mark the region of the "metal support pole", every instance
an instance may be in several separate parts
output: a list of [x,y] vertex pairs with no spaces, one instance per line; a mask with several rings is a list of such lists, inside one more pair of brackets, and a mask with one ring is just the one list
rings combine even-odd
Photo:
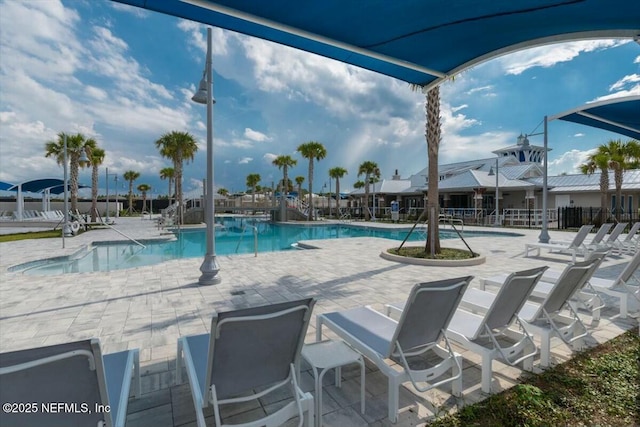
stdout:
[[548,232],[547,200],[548,198],[548,118],[545,114],[544,119],[544,151],[543,180],[542,221],[541,231],[539,237],[539,243],[548,243],[550,239]]
[[63,176],[64,186],[64,221],[62,233],[62,243],[64,249],[65,247],[65,237],[73,235],[72,234],[69,222],[68,185],[68,159],[67,142],[67,138],[66,133],[63,138],[63,170],[64,178]]
[[[107,166],[105,174],[106,178],[106,210],[105,221],[108,225],[109,221],[109,175],[108,168]],[[116,201],[116,205],[117,207],[117,203]]]
[[114,178],[115,184],[115,194],[116,214],[116,219],[119,218],[119,210],[118,189],[118,176],[116,173]]
[[496,227],[500,227],[501,225],[499,211],[499,158],[497,158],[496,161],[496,179],[495,198],[496,202],[495,203],[495,209],[496,213],[494,226]]
[[207,32],[206,80],[207,88],[207,169],[205,207],[206,237],[206,243],[207,251],[203,262],[200,268],[202,274],[199,279],[199,285],[211,285],[220,283],[221,279],[218,275],[220,269],[217,260],[215,252],[215,232],[214,177],[213,128],[213,106],[212,51],[212,29],[208,27]]

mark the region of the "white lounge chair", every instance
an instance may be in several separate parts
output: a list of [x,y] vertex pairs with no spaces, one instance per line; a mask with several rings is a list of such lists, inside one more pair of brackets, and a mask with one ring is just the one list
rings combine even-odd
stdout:
[[620,253],[625,252],[636,252],[640,243],[640,238],[637,233],[640,229],[640,222],[635,222],[628,233],[623,240],[614,242],[614,248],[617,249]]
[[177,384],[182,382],[182,367],[185,366],[196,411],[197,427],[205,427],[203,408],[213,405],[216,426],[223,427],[220,405],[253,401],[273,392],[281,391],[289,386],[294,399],[282,408],[262,418],[233,426],[253,427],[282,425],[293,417],[299,417],[298,427],[304,423],[310,427],[314,422],[314,402],[312,394],[303,392],[298,385],[296,370],[315,299],[301,300],[232,311],[216,313],[212,319],[210,334],[183,337],[178,340],[178,348],[176,374]]
[[[586,241],[582,244],[588,248],[594,248],[599,247],[609,231],[613,227],[613,223],[605,223],[600,226],[598,230],[590,241],[586,243]],[[554,240],[550,240],[551,243],[558,243]]]
[[618,239],[621,234],[627,226],[627,223],[618,223],[607,237],[607,239],[600,243],[596,245],[596,248],[603,248],[616,249],[620,253],[622,252],[618,247],[619,244]]
[[[138,350],[131,350],[102,355],[98,339],[81,341],[0,354],[0,395],[3,405],[14,403],[22,405],[15,411],[1,411],[0,416],[0,423],[3,427],[68,426],[95,426],[124,427],[131,383],[133,374],[134,395],[139,395],[140,387]],[[58,402],[68,406],[59,407]]]
[[640,252],[636,252],[619,275],[614,280],[595,277],[591,277],[584,289],[576,295],[582,300],[592,298],[593,294],[602,293],[619,300],[620,318],[627,318],[629,311],[630,296],[633,297],[640,303],[640,280],[636,277],[636,273],[640,264]]
[[[399,388],[402,383],[410,381],[417,390],[421,392],[452,382],[452,394],[460,395],[462,391],[461,355],[454,353],[444,333],[464,291],[473,277],[469,276],[460,278],[417,284],[412,288],[399,322],[369,307],[362,307],[344,311],[321,314],[317,316],[316,337],[318,341],[322,340],[322,327],[325,325],[355,349],[376,364],[382,373],[388,377],[388,415],[391,422],[397,422],[399,406]],[[417,355],[435,355],[438,359],[438,363],[425,369],[410,366],[408,358]],[[391,358],[399,365],[392,367],[386,362]],[[445,375],[448,371],[452,373],[437,381],[433,381]]]
[[[482,313],[475,313],[461,306],[457,308],[446,333],[447,337],[461,346],[482,356],[482,392],[491,393],[492,363],[494,359],[501,360],[512,367],[522,362],[524,370],[531,370],[533,365],[533,359],[537,352],[537,348],[531,336],[524,330],[518,317],[518,313],[544,272],[549,267],[543,266],[534,269],[512,273],[508,277],[488,309]],[[404,303],[386,305],[387,312],[399,315],[404,308]],[[504,347],[504,340],[509,340],[512,344]],[[512,329],[515,324],[519,326],[519,330]]]
[[[591,291],[588,281],[569,301],[575,309],[582,307],[590,313],[594,321],[600,320],[600,310],[606,306],[604,302],[595,291]],[[533,290],[531,295],[537,298],[544,299],[551,291],[554,285],[562,275],[563,271],[551,270],[547,270],[543,275],[540,281]],[[508,277],[507,273],[486,278],[480,280],[480,289],[483,290],[488,286],[494,286],[501,287]],[[599,260],[597,267],[598,269],[609,252],[609,249],[601,248],[591,252],[585,257],[585,261],[596,259]]]
[[538,257],[540,254],[540,249],[547,249],[551,252],[555,252],[568,253],[572,255],[572,262],[575,263],[577,254],[583,254],[587,252],[587,249],[584,245],[584,241],[593,227],[592,225],[585,225],[580,228],[573,241],[565,243],[557,242],[559,243],[525,243],[525,257],[528,257],[530,251],[536,248]]
[[[585,338],[591,334],[568,302],[572,295],[585,285],[599,264],[599,259],[592,259],[567,266],[551,291],[540,304],[529,301],[525,303],[518,314],[526,330],[530,333],[540,335],[540,365],[545,367],[550,365],[550,349],[551,337],[557,336],[571,348],[581,346]],[[481,310],[487,310],[496,298],[496,294],[478,289],[469,289],[463,297],[461,305]]]

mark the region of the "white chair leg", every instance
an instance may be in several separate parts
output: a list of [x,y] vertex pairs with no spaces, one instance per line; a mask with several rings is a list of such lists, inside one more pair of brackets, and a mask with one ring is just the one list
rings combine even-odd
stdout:
[[179,338],[177,342],[177,346],[176,367],[176,385],[182,384],[182,372],[183,354],[182,350],[183,343],[181,338]]
[[551,341],[550,331],[543,330],[541,333],[540,361],[541,367],[550,367],[550,339]]
[[628,315],[628,296],[629,295],[625,294],[620,296],[620,316],[622,319],[626,319]]
[[493,359],[490,354],[486,353],[482,354],[481,378],[482,392],[489,394],[491,393],[492,367],[492,363]]
[[399,403],[399,392],[400,384],[397,378],[393,376],[389,376],[388,381],[388,415],[389,419],[392,423],[396,423],[398,419]]
[[314,412],[315,400],[311,400],[313,401],[307,402],[307,416],[305,419],[305,423],[304,423],[306,427],[310,427],[314,426],[314,421],[315,423],[314,417],[315,413]]
[[365,365],[363,359],[361,355],[359,362],[361,369],[361,414],[365,415]]
[[458,362],[459,370],[455,363],[452,369],[452,376],[458,376],[458,378],[452,381],[452,395],[458,397],[462,397],[463,386],[462,377],[462,369],[463,363],[462,356],[456,355],[455,357]]

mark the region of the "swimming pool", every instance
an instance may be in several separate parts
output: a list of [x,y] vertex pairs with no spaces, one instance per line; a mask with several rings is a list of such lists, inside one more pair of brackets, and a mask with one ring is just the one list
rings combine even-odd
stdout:
[[[151,265],[175,259],[203,257],[206,251],[206,237],[204,229],[182,230],[175,233],[175,239],[167,241],[144,241],[145,247],[128,242],[97,242],[70,256],[51,258],[35,261],[11,267],[9,271],[21,271],[25,274],[38,275],[109,271]],[[257,252],[268,252],[292,250],[292,245],[302,240],[309,240],[360,237],[378,237],[402,241],[407,235],[411,227],[399,229],[388,229],[337,224],[327,224],[310,226],[287,224],[275,224],[263,221],[252,221],[246,220],[226,220],[216,228],[216,255],[248,254],[254,252],[254,237],[257,236]],[[480,235],[517,235],[514,233],[471,232],[466,230],[464,238]],[[450,239],[458,236],[454,231],[440,230],[440,239]],[[424,235],[414,231],[408,241],[424,240]]]

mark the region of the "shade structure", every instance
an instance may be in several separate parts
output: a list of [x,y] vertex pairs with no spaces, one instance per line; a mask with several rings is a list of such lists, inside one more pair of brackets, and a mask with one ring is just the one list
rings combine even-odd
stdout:
[[549,121],[556,119],[581,124],[614,132],[624,135],[640,141],[640,96],[628,96],[601,101],[587,104],[559,114],[549,117]]
[[278,0],[263,1],[249,0],[112,0],[257,37],[328,57],[429,88],[443,80],[488,59],[518,50],[544,44],[592,38],[640,38],[640,0],[497,0],[488,1],[466,0],[395,0],[346,1],[342,0],[302,1]]
[[[50,178],[44,178],[23,182],[23,183],[10,186],[7,190],[10,191],[17,191],[19,186],[21,187],[21,191],[35,193],[42,192],[48,189],[51,194],[60,194],[64,192],[64,181],[60,179]],[[77,188],[89,188],[85,185],[79,184]]]
[[17,184],[8,189],[11,191],[17,190],[18,187],[21,187],[21,191],[25,192],[29,192],[36,193],[55,186],[63,186],[64,181],[60,179],[46,178],[41,179],[37,179]]
[[14,187],[14,185],[10,183],[2,181],[0,181],[0,191],[11,191],[10,188]]

